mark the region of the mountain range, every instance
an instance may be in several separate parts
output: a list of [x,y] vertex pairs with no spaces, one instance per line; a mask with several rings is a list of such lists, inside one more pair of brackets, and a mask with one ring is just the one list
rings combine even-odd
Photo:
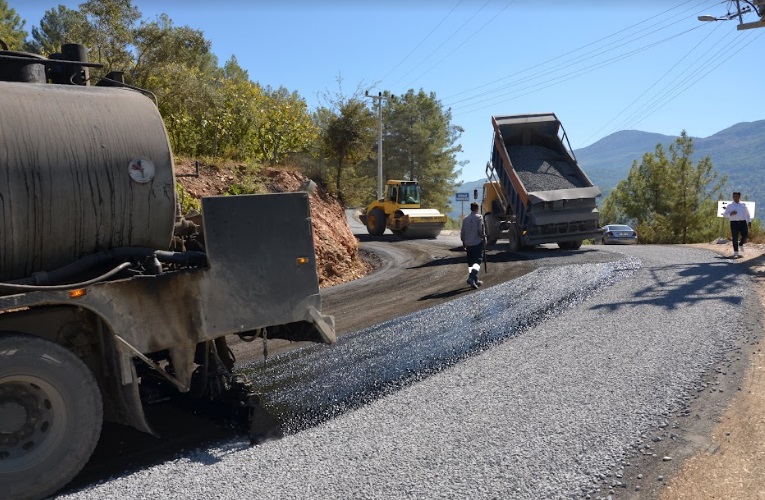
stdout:
[[[716,172],[729,178],[723,190],[725,200],[733,190],[741,191],[743,200],[765,203],[765,119],[753,122],[741,122],[705,138],[693,137],[694,152],[693,163],[708,155]],[[678,137],[634,130],[626,130],[617,132],[603,138],[589,146],[574,151],[577,161],[593,183],[601,189],[603,195],[598,198],[599,203],[621,180],[625,180],[633,162],[640,162],[645,153],[654,153],[657,144],[661,144],[666,153]],[[471,200],[474,188],[481,191],[485,178],[463,184],[455,192],[469,192]],[[461,214],[461,203],[453,201],[450,217],[459,218]]]

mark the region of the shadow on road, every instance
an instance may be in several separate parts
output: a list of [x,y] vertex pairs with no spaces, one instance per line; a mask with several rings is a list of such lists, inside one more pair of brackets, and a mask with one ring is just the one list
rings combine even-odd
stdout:
[[[495,263],[504,263],[524,261],[548,260],[557,257],[568,257],[572,255],[582,255],[598,251],[594,249],[564,250],[556,248],[538,247],[516,252],[509,252],[498,246],[490,246],[487,251],[486,258],[488,264]],[[420,265],[408,267],[407,269],[416,269],[447,265],[462,264],[466,262],[465,252],[462,247],[454,247],[449,249],[450,252],[458,253],[459,256],[452,257],[436,258]]]
[[450,299],[464,293],[472,290],[472,288],[466,285],[463,287],[444,292],[434,293],[423,296],[418,299],[418,301],[421,301],[437,299]]
[[358,241],[363,243],[372,242],[392,242],[415,241],[436,241],[436,238],[408,238],[404,236],[400,236],[393,234],[389,234],[387,233],[380,236],[375,236],[367,234],[359,233],[354,233],[354,235]]

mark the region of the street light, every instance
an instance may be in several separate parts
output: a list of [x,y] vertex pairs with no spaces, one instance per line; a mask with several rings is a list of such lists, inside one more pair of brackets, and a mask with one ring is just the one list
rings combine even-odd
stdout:
[[[738,17],[739,23],[736,29],[742,30],[765,27],[765,0],[736,0],[736,12],[728,12],[723,16],[702,15],[697,18],[701,22],[720,21],[727,21]],[[753,12],[760,17],[759,21],[743,23],[743,15]],[[746,4],[742,8],[741,3]]]

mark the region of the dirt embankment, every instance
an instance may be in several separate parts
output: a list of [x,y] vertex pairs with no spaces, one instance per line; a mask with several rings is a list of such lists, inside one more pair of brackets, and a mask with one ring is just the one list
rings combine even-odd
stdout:
[[[310,194],[311,215],[319,281],[321,288],[356,279],[366,274],[369,266],[359,257],[358,242],[347,224],[344,210],[338,200],[318,185],[316,190]],[[241,182],[246,170],[244,166],[233,164],[229,166],[200,166],[199,177],[179,177],[178,180],[193,198],[225,194],[230,186],[236,182]],[[273,168],[263,168],[256,181],[265,186],[268,192],[277,193],[299,191],[307,179],[300,172]],[[195,174],[194,160],[175,160],[176,174]]]

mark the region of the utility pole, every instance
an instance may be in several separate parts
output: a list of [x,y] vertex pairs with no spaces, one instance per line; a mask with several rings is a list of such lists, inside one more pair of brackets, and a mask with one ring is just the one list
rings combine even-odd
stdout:
[[366,90],[365,95],[373,100],[377,100],[378,112],[378,121],[379,125],[378,130],[378,176],[377,199],[383,198],[383,184],[382,161],[382,148],[383,132],[382,109],[382,100],[387,98],[387,91],[385,96],[382,92],[378,92],[377,96],[370,95]]

